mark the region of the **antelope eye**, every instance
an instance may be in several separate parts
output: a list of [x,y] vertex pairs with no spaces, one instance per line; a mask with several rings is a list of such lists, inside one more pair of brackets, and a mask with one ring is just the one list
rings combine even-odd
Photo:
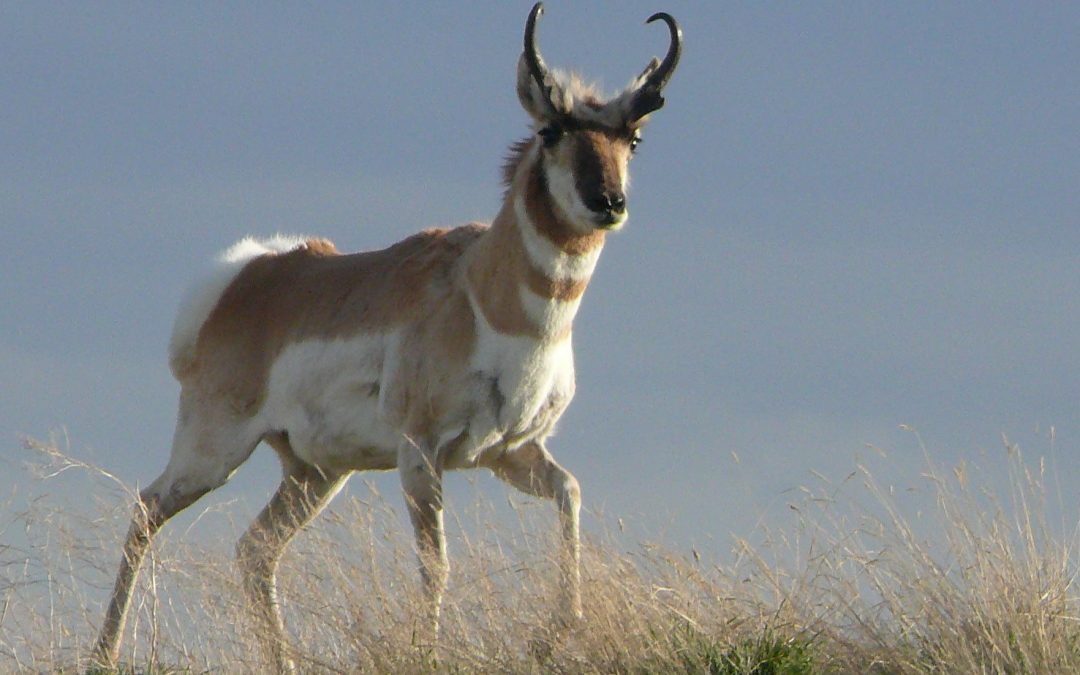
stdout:
[[544,146],[550,148],[563,136],[563,131],[558,125],[551,125],[540,129],[538,133],[542,140]]

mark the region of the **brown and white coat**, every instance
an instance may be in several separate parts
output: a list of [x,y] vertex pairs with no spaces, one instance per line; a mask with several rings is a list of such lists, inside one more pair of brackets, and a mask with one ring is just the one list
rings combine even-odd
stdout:
[[554,461],[543,444],[575,392],[571,326],[608,233],[624,224],[628,164],[645,120],[664,103],[659,94],[678,62],[682,35],[670,15],[653,15],[668,24],[672,44],[662,64],[656,60],[621,95],[607,101],[572,77],[546,69],[534,42],[536,22],[542,10],[538,3],[529,16],[518,72],[518,98],[535,123],[535,135],[515,145],[505,168],[506,198],[493,223],[423,231],[384,250],[346,255],[322,239],[243,240],[224,254],[217,270],[193,290],[181,307],[170,344],[170,365],[182,388],[171,458],[161,476],[142,491],[95,656],[101,663],[115,664],[134,580],[151,537],[167,519],[225,481],[263,440],[281,457],[284,476],[279,490],[237,545],[248,592],[266,622],[275,668],[293,668],[278,607],[274,574],[280,554],[291,537],[323,508],[352,471],[398,469],[415,529],[422,574],[431,593],[434,626],[448,568],[442,526],[441,475],[444,470],[485,466],[521,490],[558,501],[564,538],[562,614],[566,618],[580,617],[578,518],[580,491],[576,479]]

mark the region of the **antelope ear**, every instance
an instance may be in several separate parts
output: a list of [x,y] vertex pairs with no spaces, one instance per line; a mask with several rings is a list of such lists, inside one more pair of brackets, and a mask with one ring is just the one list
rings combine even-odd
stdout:
[[651,23],[658,20],[663,21],[669,29],[670,41],[668,50],[662,62],[654,57],[643,71],[617,100],[618,109],[622,113],[627,124],[633,126],[638,126],[644,123],[652,113],[660,109],[664,104],[662,91],[680,61],[683,41],[681,28],[672,16],[664,12],[659,12],[649,17],[646,23]]
[[633,79],[624,91],[618,96],[610,101],[608,105],[613,108],[621,123],[633,127],[643,126],[648,120],[651,113],[663,106],[663,98],[658,91],[651,92],[651,97],[643,89],[661,64],[660,60],[654,57],[639,76]]
[[631,91],[635,91],[641,88],[648,80],[661,64],[660,60],[654,56],[640,75],[631,82],[627,89]]
[[517,75],[517,92],[520,103],[526,112],[537,122],[545,123],[553,118],[569,113],[569,107],[564,90],[555,80],[551,72],[545,72],[543,79],[543,89],[532,75],[525,53],[518,60]]

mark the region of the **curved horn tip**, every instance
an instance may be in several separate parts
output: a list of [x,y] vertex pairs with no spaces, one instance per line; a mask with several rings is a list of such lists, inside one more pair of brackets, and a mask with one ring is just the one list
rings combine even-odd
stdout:
[[665,12],[657,12],[650,17],[646,23],[650,23],[657,20],[661,20],[667,25],[670,35],[670,44],[663,61],[650,78],[650,84],[661,89],[667,82],[681,57],[683,37],[681,29],[675,19],[669,14]]
[[664,101],[660,93],[668,81],[681,58],[682,46],[682,31],[674,18],[666,12],[657,12],[648,18],[647,24],[661,19],[667,25],[670,35],[670,43],[663,61],[657,64],[655,57],[641,76],[647,78],[639,86],[630,111],[633,120],[640,119],[661,107]]
[[[647,19],[645,23],[648,24],[658,20],[664,21],[669,27],[672,33],[677,34],[680,38],[682,34],[681,28],[676,20],[671,15],[666,12],[656,12]],[[537,3],[538,5],[543,3]]]
[[549,80],[548,71],[536,43],[536,27],[537,21],[543,12],[543,2],[536,2],[531,10],[526,23],[523,45],[523,57],[533,80],[540,91],[541,95],[549,107],[553,108],[557,107],[551,102],[551,97],[554,86]]
[[536,22],[544,11],[542,2],[536,2],[527,17],[525,35],[525,46],[528,51],[535,39]]
[[530,43],[535,40],[535,33],[537,21],[542,14],[544,10],[542,2],[536,2],[527,17],[525,35],[525,43],[526,49],[530,49]]

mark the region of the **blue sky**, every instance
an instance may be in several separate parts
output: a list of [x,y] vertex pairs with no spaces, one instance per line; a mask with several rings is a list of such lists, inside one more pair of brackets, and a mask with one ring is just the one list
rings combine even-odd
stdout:
[[[609,242],[575,325],[579,393],[550,447],[583,483],[586,506],[632,523],[644,537],[724,549],[730,533],[745,536],[759,519],[783,518],[794,487],[813,481],[811,470],[839,478],[868,453],[887,482],[916,483],[923,458],[909,424],[945,466],[968,460],[1004,473],[1003,432],[1034,456],[1053,451],[1058,481],[1068,486],[1080,478],[1080,271],[1080,6],[1069,3],[563,3],[552,0],[540,26],[540,42],[549,65],[571,66],[615,91],[667,46],[666,30],[642,21],[661,8],[678,17],[687,36],[684,57],[634,163],[629,224]],[[343,249],[380,248],[420,228],[492,218],[500,201],[499,168],[508,145],[528,131],[513,89],[527,2],[461,7],[445,4],[4,3],[0,5],[0,271],[0,498],[28,480],[19,438],[66,428],[73,452],[131,482],[148,483],[165,466],[177,394],[164,355],[173,314],[184,288],[215,253],[246,234],[309,233],[330,237]],[[272,453],[263,449],[216,500],[240,497],[246,510],[257,510],[278,481]],[[395,494],[396,477],[376,478],[382,492]],[[495,478],[483,477],[484,490],[503,493]]]

